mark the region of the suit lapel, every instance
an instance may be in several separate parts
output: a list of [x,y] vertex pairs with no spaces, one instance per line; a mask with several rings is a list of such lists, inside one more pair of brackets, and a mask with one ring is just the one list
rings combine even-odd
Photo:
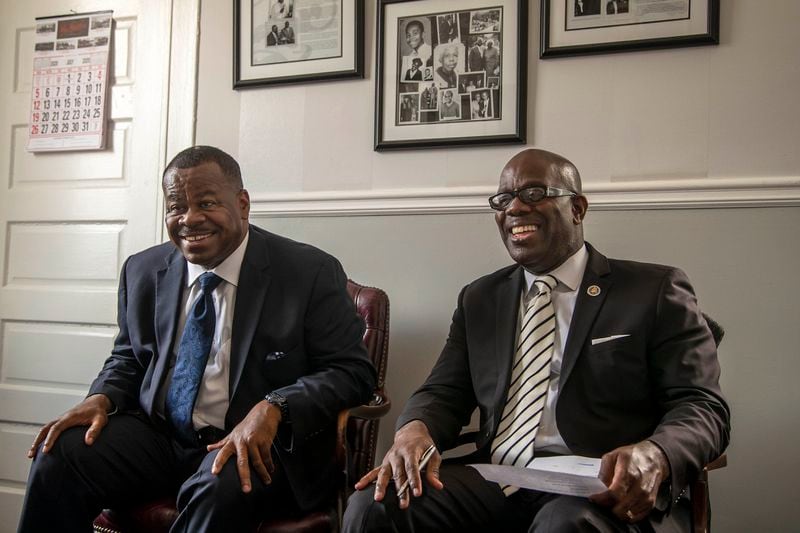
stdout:
[[[152,388],[152,395],[148,400],[152,403],[157,393],[158,387],[162,386],[167,373],[179,314],[179,307],[182,300],[181,295],[185,278],[186,262],[177,250],[174,250],[167,260],[167,267],[157,273],[155,301],[155,315],[157,355],[154,372],[154,381],[158,386]],[[157,406],[156,412],[163,412],[163,406]]]
[[[570,328],[563,355],[561,367],[560,387],[562,388],[574,366],[594,322],[607,296],[612,283],[607,276],[610,270],[607,258],[595,250],[592,246],[587,243],[589,258],[582,282],[579,288]],[[589,287],[599,287],[599,292],[595,289],[589,290]]]
[[248,244],[242,264],[237,292],[232,329],[231,343],[229,387],[229,397],[232,401],[241,377],[256,328],[261,318],[265,295],[271,279],[268,273],[269,260],[268,255],[268,249],[265,237],[251,228]]
[[520,297],[523,285],[524,274],[522,268],[517,268],[503,281],[497,293],[496,308],[496,355],[497,373],[496,388],[494,397],[495,417],[493,433],[500,419],[502,410],[505,403],[507,390],[514,358],[517,322],[519,311]]

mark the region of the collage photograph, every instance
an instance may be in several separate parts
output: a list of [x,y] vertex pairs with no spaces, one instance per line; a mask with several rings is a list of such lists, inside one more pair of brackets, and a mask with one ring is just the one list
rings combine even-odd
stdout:
[[455,121],[476,121],[500,119],[500,104],[502,89],[502,8],[485,9],[423,14],[398,19],[397,125],[426,124]]

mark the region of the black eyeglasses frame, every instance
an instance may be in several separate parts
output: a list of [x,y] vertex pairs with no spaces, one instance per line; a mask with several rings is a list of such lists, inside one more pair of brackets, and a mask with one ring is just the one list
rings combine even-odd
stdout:
[[[511,203],[515,197],[519,198],[522,202],[528,205],[535,205],[547,198],[570,196],[577,196],[577,193],[566,189],[552,187],[536,186],[531,186],[507,192],[503,192],[490,196],[488,199],[489,206],[493,209],[499,211],[504,211]],[[538,199],[532,200],[531,191],[541,191],[541,195]],[[497,201],[498,199],[508,197],[507,201],[501,205]]]

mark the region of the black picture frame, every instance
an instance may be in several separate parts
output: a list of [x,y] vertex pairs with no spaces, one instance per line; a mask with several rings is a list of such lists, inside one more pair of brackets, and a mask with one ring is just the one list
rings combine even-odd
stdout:
[[[378,0],[377,9],[375,151],[508,144],[525,144],[526,138],[528,0],[461,0],[457,3],[447,0]],[[423,29],[424,40],[415,49],[405,28],[412,20],[417,20]],[[415,82],[408,65],[413,63],[413,57],[425,58],[423,82]],[[416,103],[418,120],[407,120],[403,109],[413,108]],[[450,104],[458,98],[458,111],[448,115],[444,103]],[[447,69],[443,58],[456,56],[457,66]],[[468,52],[479,53],[482,60],[468,63]],[[433,93],[432,99],[425,95],[427,88]],[[495,48],[489,56],[485,50]],[[428,52],[421,52],[426,44]],[[440,33],[448,35],[440,39]]]
[[[282,22],[291,26],[293,18],[298,23],[305,12],[299,9],[294,13],[294,0],[280,0],[292,3],[292,11],[286,18],[272,19],[272,4],[279,0],[267,0],[259,4],[266,7],[266,15],[254,12],[254,0],[233,0],[233,89],[239,89],[288,84],[358,78],[364,78],[364,0],[339,0],[339,10],[330,10],[330,17],[338,17],[332,24],[339,23],[339,54],[316,58],[307,56],[321,52],[302,42],[304,34],[299,31],[293,33],[291,42],[279,42],[275,39],[269,41],[267,27],[273,22]],[[261,47],[262,19],[265,44]],[[283,43],[288,46],[278,55]]]
[[[625,13],[610,13],[611,0],[589,0],[598,4],[588,4],[595,10],[586,14],[585,27],[569,27],[579,18],[577,0],[541,0],[540,33],[540,58],[545,59],[572,56],[696,46],[719,44],[719,0],[685,0],[688,12],[677,19],[650,20],[633,12],[629,0],[614,3],[625,5]],[[685,30],[687,20],[692,27],[690,31]],[[576,34],[569,35],[574,29]]]

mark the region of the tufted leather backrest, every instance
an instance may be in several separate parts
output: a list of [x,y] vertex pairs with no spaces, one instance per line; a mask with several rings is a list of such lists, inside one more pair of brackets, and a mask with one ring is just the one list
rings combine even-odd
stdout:
[[[347,290],[353,300],[359,315],[363,318],[366,328],[363,339],[369,355],[377,371],[378,380],[371,404],[376,405],[384,401],[385,395],[384,388],[388,359],[389,319],[389,300],[385,292],[377,288],[363,286],[348,279]],[[352,487],[355,482],[374,466],[379,420],[370,420],[353,417],[349,420],[346,433],[348,452],[347,471],[348,487]]]
[[389,324],[389,304],[388,297],[383,290],[376,288],[363,286],[349,279],[347,285],[347,291],[353,300],[359,315],[363,318],[366,328],[363,339],[370,357],[378,372],[378,389],[383,390],[387,363]]

